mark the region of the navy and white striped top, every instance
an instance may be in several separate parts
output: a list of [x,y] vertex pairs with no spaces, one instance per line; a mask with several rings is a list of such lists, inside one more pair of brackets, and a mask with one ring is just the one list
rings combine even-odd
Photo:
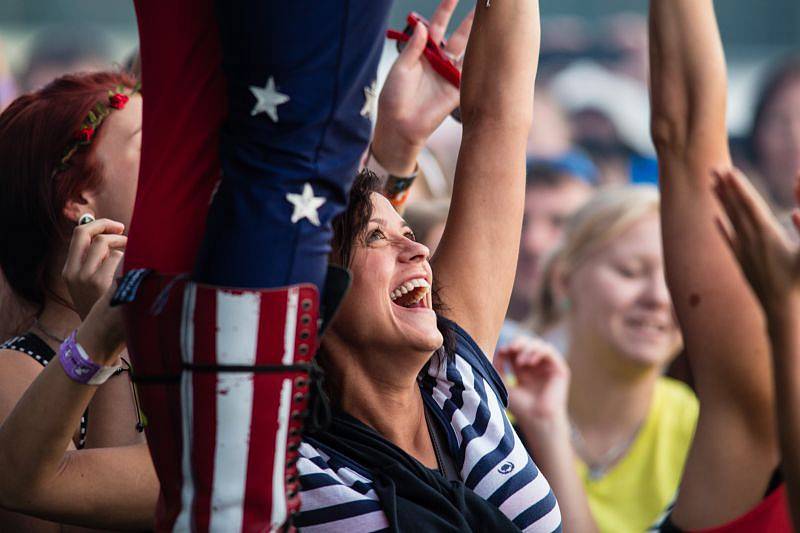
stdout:
[[[456,338],[455,357],[449,360],[437,352],[423,371],[420,382],[424,399],[445,424],[450,454],[466,487],[495,506],[523,531],[548,533],[561,530],[561,519],[559,507],[546,479],[533,462],[505,414],[507,393],[500,378],[475,342],[462,328],[450,323]],[[369,471],[335,451],[305,440],[301,445],[298,465],[301,485],[301,507],[299,519],[303,532],[344,531],[351,533],[384,530],[389,525],[377,494],[373,489]]]

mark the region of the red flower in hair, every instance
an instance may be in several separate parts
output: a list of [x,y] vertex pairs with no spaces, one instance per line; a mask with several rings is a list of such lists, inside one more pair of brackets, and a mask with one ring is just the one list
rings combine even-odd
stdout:
[[129,97],[126,95],[121,93],[117,93],[109,97],[109,104],[111,108],[118,109],[123,109],[125,105],[129,100]]
[[91,127],[84,127],[77,132],[76,131],[75,138],[82,143],[90,142],[92,139],[95,132],[95,129]]

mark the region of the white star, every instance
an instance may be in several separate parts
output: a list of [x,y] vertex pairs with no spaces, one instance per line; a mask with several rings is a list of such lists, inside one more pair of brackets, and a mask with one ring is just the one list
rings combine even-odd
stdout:
[[286,194],[286,199],[295,207],[291,219],[291,223],[296,223],[306,217],[312,225],[320,226],[320,221],[318,215],[317,209],[323,205],[327,200],[323,197],[315,197],[312,187],[309,183],[304,183],[302,194],[296,194],[290,193]]
[[289,95],[281,93],[276,90],[274,78],[270,76],[264,88],[253,86],[248,87],[257,100],[251,112],[251,117],[261,112],[266,113],[274,122],[278,122],[277,106],[290,101]]
[[364,87],[365,102],[360,112],[361,116],[371,119],[376,115],[378,98],[377,84],[377,80],[374,80],[369,87]]

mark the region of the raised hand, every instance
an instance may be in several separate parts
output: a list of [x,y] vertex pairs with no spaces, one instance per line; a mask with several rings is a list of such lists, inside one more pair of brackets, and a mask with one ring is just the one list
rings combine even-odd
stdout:
[[495,354],[494,364],[502,376],[507,367],[513,371],[516,380],[514,384],[506,382],[509,392],[509,409],[521,421],[546,424],[565,421],[567,416],[567,399],[570,377],[569,369],[555,347],[540,339],[526,338],[520,338],[500,350]]
[[[428,31],[423,24],[417,24],[414,33],[395,62],[387,77],[379,98],[377,123],[372,147],[373,153],[384,168],[395,175],[407,175],[413,172],[417,155],[428,138],[451,112],[459,105],[459,90],[432,68],[423,54],[428,37]],[[455,60],[456,66],[460,69],[463,56],[472,26],[473,12],[469,12],[443,48],[445,53]],[[454,9],[459,0],[442,0],[430,20],[430,37],[435,42],[442,42]]]
[[[768,316],[779,318],[786,314],[788,304],[800,301],[800,256],[798,246],[791,241],[764,201],[738,169],[732,168],[713,172],[716,178],[715,191],[730,222],[729,226],[718,220],[718,225],[757,297]],[[796,210],[791,218],[800,231],[800,213]]]
[[82,319],[86,317],[94,304],[107,292],[112,283],[114,275],[122,259],[127,239],[123,234],[124,224],[108,219],[99,219],[90,223],[77,226],[74,230],[65,265],[62,272],[75,308]]

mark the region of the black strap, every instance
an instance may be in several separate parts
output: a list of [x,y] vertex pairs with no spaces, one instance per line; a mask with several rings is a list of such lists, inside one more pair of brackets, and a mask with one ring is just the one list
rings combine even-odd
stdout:
[[461,481],[461,478],[450,453],[447,444],[447,440],[444,428],[432,420],[436,416],[430,410],[427,404],[423,401],[426,421],[441,473],[449,481]]

